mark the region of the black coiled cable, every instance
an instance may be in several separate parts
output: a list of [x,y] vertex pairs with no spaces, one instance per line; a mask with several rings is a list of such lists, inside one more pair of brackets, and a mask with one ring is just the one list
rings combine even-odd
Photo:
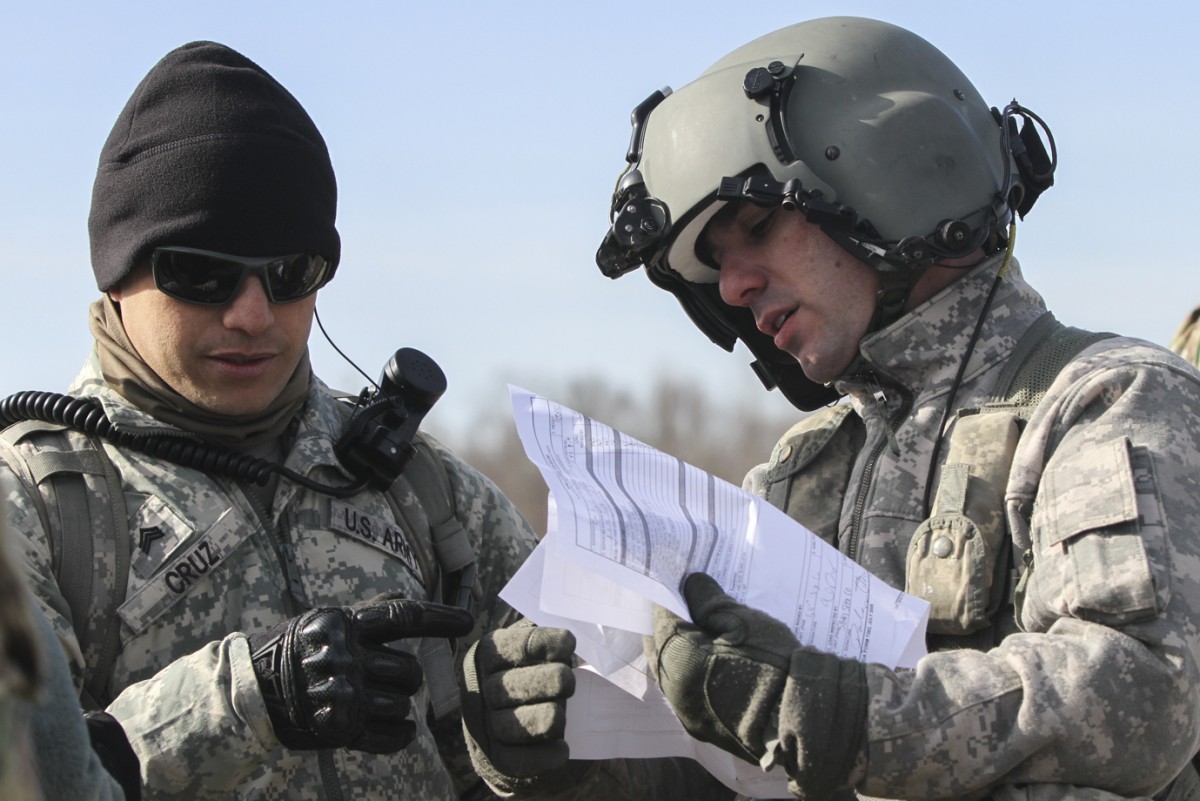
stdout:
[[367,480],[340,487],[324,485],[287,468],[248,454],[238,453],[187,437],[158,434],[142,434],[118,428],[108,418],[98,400],[42,391],[21,391],[0,400],[0,428],[28,419],[62,425],[102,438],[120,447],[136,451],[186,467],[244,482],[267,485],[271,473],[275,472],[304,487],[338,498],[348,497],[366,488]]

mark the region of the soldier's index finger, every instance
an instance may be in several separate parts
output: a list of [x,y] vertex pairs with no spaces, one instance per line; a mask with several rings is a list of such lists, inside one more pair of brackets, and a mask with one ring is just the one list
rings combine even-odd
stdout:
[[380,642],[384,642],[407,637],[458,637],[467,635],[474,627],[474,617],[467,609],[408,599],[396,599],[363,607],[356,611],[356,620],[363,634]]

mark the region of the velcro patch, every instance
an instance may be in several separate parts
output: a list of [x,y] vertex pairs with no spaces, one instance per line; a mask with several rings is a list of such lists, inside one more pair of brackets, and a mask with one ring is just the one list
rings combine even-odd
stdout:
[[330,504],[330,521],[329,526],[332,530],[348,536],[400,560],[423,586],[424,579],[415,554],[403,530],[393,522],[361,511],[346,503],[332,498]]
[[117,610],[121,618],[135,633],[141,633],[150,623],[184,597],[231,553],[250,533],[249,527],[238,526],[238,519],[229,508],[217,520],[196,542],[185,544],[154,578],[126,600]]

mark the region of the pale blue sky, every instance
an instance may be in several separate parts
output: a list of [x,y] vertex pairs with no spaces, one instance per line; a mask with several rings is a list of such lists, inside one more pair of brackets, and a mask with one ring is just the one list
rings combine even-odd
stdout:
[[[321,293],[318,310],[337,344],[373,376],[397,347],[414,346],[432,355],[448,373],[450,389],[429,419],[443,428],[461,427],[477,408],[507,404],[507,381],[550,394],[569,377],[594,373],[633,387],[661,372],[696,376],[709,391],[744,397],[747,409],[786,403],[760,390],[742,351],[729,356],[706,341],[670,297],[636,274],[613,283],[599,275],[592,258],[607,225],[608,200],[628,143],[630,109],[660,85],[682,86],[727,51],[776,28],[808,18],[840,14],[878,17],[911,28],[949,54],[994,106],[1015,97],[1050,123],[1061,152],[1057,182],[1019,230],[1017,252],[1028,276],[1064,322],[1165,341],[1200,294],[1189,242],[1195,231],[1200,60],[1193,41],[1200,15],[1192,3],[1004,2],[651,2],[269,3],[209,1],[204,3],[11,3],[0,13],[3,179],[0,183],[0,227],[6,288],[0,295],[0,397],[21,389],[63,389],[90,346],[85,307],[97,295],[88,262],[86,220],[96,159],[113,120],[142,76],[168,50],[192,39],[211,38],[237,48],[272,72],[306,106],[327,139],[339,180],[343,261],[336,280]],[[314,364],[328,382],[353,390],[365,383],[314,335]]]

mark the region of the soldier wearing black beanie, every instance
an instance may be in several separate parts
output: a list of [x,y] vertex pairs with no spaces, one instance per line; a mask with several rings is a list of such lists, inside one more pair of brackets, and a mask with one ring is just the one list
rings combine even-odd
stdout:
[[89,221],[92,264],[100,291],[110,290],[159,245],[187,246],[249,256],[314,253],[338,263],[341,242],[336,228],[336,181],[324,140],[302,105],[261,67],[239,53],[219,43],[200,41],[182,46],[164,56],[139,84],[118,118],[102,150],[94,186]]
[[[139,778],[148,798],[417,798],[444,801],[493,795],[482,776],[521,775],[520,788],[548,801],[675,797],[725,801],[733,793],[688,759],[570,762],[561,736],[546,745],[542,722],[565,715],[573,637],[563,629],[538,629],[555,644],[486,668],[542,716],[498,742],[477,732],[465,739],[462,709],[470,706],[472,721],[493,720],[492,703],[467,687],[452,652],[482,654],[529,638],[499,593],[533,551],[538,539],[520,513],[486,477],[411,425],[418,419],[394,406],[380,421],[399,429],[358,433],[363,417],[312,372],[307,349],[319,291],[340,255],[334,175],[322,136],[293,96],[255,64],[223,45],[200,41],[170,52],[148,73],[125,106],[102,151],[90,217],[92,260],[101,295],[88,309],[93,351],[72,385],[76,399],[46,398],[67,426],[10,427],[0,449],[0,474],[21,562],[46,616],[70,653],[85,704],[106,711],[103,747],[123,758],[107,763],[136,792]],[[358,467],[393,463],[402,436],[411,436],[411,460],[390,486]]]

